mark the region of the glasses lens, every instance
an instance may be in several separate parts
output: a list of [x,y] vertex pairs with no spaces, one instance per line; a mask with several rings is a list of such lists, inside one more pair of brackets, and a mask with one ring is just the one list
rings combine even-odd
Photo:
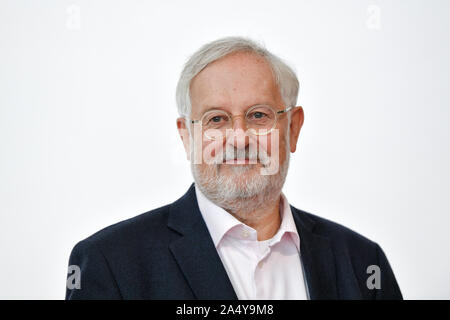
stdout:
[[275,123],[276,119],[276,115],[274,110],[268,106],[262,105],[252,107],[247,113],[246,116],[247,127],[256,133],[263,134],[268,131],[272,129]]
[[224,136],[225,129],[231,128],[231,122],[232,122],[231,118],[225,111],[219,110],[212,110],[205,113],[202,118],[202,126],[204,133],[207,138],[215,140],[219,137]]
[[212,129],[218,129],[227,128],[231,122],[230,116],[225,112],[220,110],[213,110],[206,112],[202,118],[202,125],[205,130]]

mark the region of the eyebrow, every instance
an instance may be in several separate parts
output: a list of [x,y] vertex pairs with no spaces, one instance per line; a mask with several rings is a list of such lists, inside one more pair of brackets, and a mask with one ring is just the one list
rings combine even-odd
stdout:
[[[222,110],[227,112],[229,111],[225,110],[225,107],[218,105],[211,105],[209,104],[205,106],[205,110],[201,113],[203,114],[211,110]],[[265,102],[262,102],[258,103],[252,104],[246,107],[245,110],[247,110],[252,107],[254,106],[261,105],[267,105],[273,107],[275,106],[270,103]]]

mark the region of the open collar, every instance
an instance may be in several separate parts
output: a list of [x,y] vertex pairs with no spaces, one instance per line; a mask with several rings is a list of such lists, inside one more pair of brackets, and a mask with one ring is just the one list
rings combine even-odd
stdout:
[[[170,243],[169,248],[181,269],[196,298],[209,300],[222,299],[238,299],[218,254],[210,233],[199,209],[199,207],[193,183],[185,195],[170,205],[168,221],[168,227],[178,233],[178,237]],[[300,252],[310,299],[337,299],[339,294],[336,285],[336,276],[334,252],[330,239],[314,232],[315,222],[303,211],[290,206],[292,213],[300,238]]]

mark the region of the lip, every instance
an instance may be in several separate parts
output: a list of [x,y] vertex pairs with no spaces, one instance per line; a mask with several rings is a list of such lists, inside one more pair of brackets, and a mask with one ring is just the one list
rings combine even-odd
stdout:
[[247,158],[243,159],[234,159],[224,160],[223,164],[254,164],[258,163],[258,160],[253,159],[251,160]]

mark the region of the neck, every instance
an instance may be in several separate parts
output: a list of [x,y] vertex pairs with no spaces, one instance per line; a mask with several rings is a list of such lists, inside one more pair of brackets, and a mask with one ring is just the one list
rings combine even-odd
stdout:
[[280,195],[275,200],[270,202],[266,205],[255,210],[250,213],[246,211],[238,211],[228,212],[231,214],[237,219],[243,223],[251,227],[257,231],[257,237],[259,241],[267,240],[271,238],[275,235],[279,228],[281,224],[280,209],[280,199],[281,199]]

